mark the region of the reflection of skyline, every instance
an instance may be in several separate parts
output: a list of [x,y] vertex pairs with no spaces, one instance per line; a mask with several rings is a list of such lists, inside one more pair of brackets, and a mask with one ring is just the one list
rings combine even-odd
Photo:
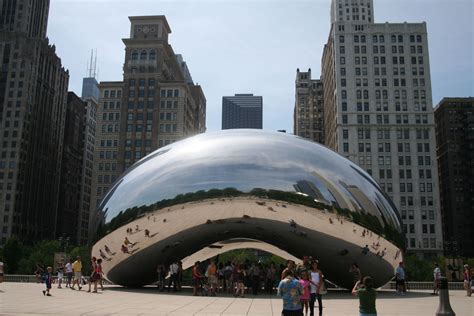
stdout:
[[306,194],[312,198],[317,200],[319,202],[330,205],[332,204],[324,198],[324,196],[318,188],[313,182],[306,180],[301,180],[294,184],[293,186],[297,192],[300,192]]
[[[288,192],[303,192],[323,203],[354,211],[358,209],[356,199],[339,181],[358,187],[370,202],[379,196],[379,187],[354,164],[338,154],[318,144],[288,134],[243,130],[229,130],[224,132],[204,134],[175,143],[153,153],[141,160],[122,176],[107,195],[100,207],[107,210],[107,221],[122,211],[141,205],[152,205],[165,199],[172,199],[178,195],[209,189],[222,189],[233,187],[243,192],[248,192],[254,188],[272,189]],[[390,212],[389,202],[382,196],[382,213]],[[393,218],[392,214],[384,217]]]

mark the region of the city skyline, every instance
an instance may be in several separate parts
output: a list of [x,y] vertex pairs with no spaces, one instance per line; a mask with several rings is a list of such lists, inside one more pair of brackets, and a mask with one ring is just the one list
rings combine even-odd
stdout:
[[[124,3],[112,1],[81,3],[77,1],[58,0],[51,3],[48,35],[55,46],[71,76],[69,89],[79,94],[91,48],[98,48],[100,80],[109,81],[119,80],[122,76],[123,54],[118,52],[124,49],[121,39],[128,36],[128,16],[144,14],[165,14],[169,20],[172,30],[171,42],[177,53],[182,53],[193,75],[206,92],[208,103],[208,131],[218,131],[221,125],[221,96],[250,91],[266,98],[266,110],[264,114],[264,130],[285,129],[292,132],[294,97],[294,73],[297,67],[304,69],[311,68],[315,78],[319,78],[322,51],[329,32],[330,1],[298,1],[289,5],[281,1],[259,1],[255,3],[245,2],[245,6],[239,6],[241,2],[227,1],[221,4],[214,1],[199,2],[181,1],[170,3],[145,1],[139,6],[129,0]],[[394,3],[380,0],[375,2],[376,22],[427,22],[434,104],[446,96],[465,96],[474,95],[472,84],[473,63],[472,22],[470,1],[436,1],[437,7],[430,6],[430,10],[422,10],[428,1],[398,1]],[[279,33],[274,31],[284,21],[296,22],[285,25]],[[89,17],[89,24],[82,24],[85,17]],[[406,10],[407,4],[411,4],[411,10]],[[200,30],[195,33],[188,30]]]

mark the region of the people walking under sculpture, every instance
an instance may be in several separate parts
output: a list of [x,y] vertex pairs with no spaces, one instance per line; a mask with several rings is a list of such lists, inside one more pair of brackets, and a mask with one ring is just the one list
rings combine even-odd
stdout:
[[437,263],[434,264],[433,277],[433,291],[432,295],[438,295],[439,291],[440,283],[441,271]]
[[192,268],[192,280],[193,292],[193,296],[198,296],[200,292],[201,286],[201,280],[203,277],[201,273],[200,272],[200,263],[201,262],[197,261]]
[[395,272],[395,276],[397,291],[398,294],[403,295],[404,295],[406,291],[405,276],[404,262],[399,262],[399,266],[396,268]]
[[234,275],[235,279],[234,280],[236,287],[235,291],[234,296],[239,297],[237,296],[244,297],[245,295],[245,288],[244,279],[246,274],[245,270],[243,266],[237,263],[236,266],[236,271]]
[[183,278],[183,266],[182,261],[179,261],[177,262],[178,266],[178,270],[177,285],[178,291],[180,291],[182,290]]
[[171,288],[171,284],[173,284],[173,292],[177,292],[178,290],[178,279],[179,267],[177,263],[178,262],[173,262],[169,267],[170,276],[168,284],[168,292],[170,292]]
[[301,303],[301,296],[303,293],[303,289],[299,281],[294,276],[295,272],[291,269],[286,269],[284,272],[283,277],[278,286],[277,294],[282,297],[283,303],[282,316],[301,316],[303,315]]
[[249,270],[249,274],[251,278],[251,282],[252,292],[253,295],[258,295],[258,291],[260,286],[260,269],[257,262],[254,262],[250,268]]
[[65,267],[64,262],[64,258],[61,258],[59,263],[58,264],[57,271],[58,289],[60,289],[62,288],[62,284],[64,275]]
[[225,264],[224,271],[225,283],[225,287],[228,293],[232,293],[233,290],[232,281],[233,267],[230,261],[229,261]]
[[75,286],[76,284],[78,285],[78,289],[81,290],[82,288],[82,264],[81,259],[78,255],[75,262],[72,264],[74,276],[74,280],[72,285],[70,289],[75,290]]
[[275,283],[276,279],[276,275],[277,271],[276,270],[275,265],[273,262],[269,265],[271,266],[266,270],[265,287],[265,292],[268,294],[272,294],[274,291]]
[[214,260],[211,260],[209,265],[208,266],[206,271],[207,277],[207,283],[209,291],[209,295],[214,296],[216,295],[217,288],[218,284],[217,267]]
[[310,310],[310,316],[314,316],[314,308],[316,299],[318,302],[319,316],[321,316],[323,309],[322,300],[322,296],[321,292],[323,285],[323,275],[321,271],[318,267],[318,260],[312,260],[311,268],[309,276],[309,280],[311,284],[310,302],[309,306]]
[[159,264],[156,270],[158,279],[157,283],[157,287],[160,292],[163,292],[165,287],[166,269],[164,265],[163,264]]
[[351,266],[349,271],[352,275],[353,284],[357,284],[356,283],[361,281],[362,280],[362,276],[359,268],[357,264],[357,263],[354,262]]
[[43,280],[45,284],[46,288],[46,290],[43,290],[43,295],[49,296],[53,296],[50,293],[52,285],[52,274],[53,270],[52,267],[48,266],[45,273],[43,275]]
[[377,293],[375,289],[373,289],[372,280],[370,276],[368,276],[363,279],[363,285],[360,286],[360,280],[355,284],[352,290],[352,294],[358,296],[359,300],[359,316],[377,316],[376,305],[376,301]]
[[71,287],[71,283],[73,279],[73,260],[71,257],[68,262],[67,262],[65,266],[66,278],[66,287]]
[[303,292],[300,299],[301,300],[302,308],[304,311],[304,315],[307,316],[308,314],[309,305],[310,297],[310,286],[311,284],[309,280],[309,276],[308,275],[309,271],[303,271],[305,272],[301,272],[299,281],[303,289]]

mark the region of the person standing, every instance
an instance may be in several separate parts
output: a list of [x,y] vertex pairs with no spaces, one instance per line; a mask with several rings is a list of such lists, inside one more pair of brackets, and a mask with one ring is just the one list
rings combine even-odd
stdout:
[[166,274],[166,269],[164,265],[163,264],[159,264],[157,267],[157,270],[156,270],[158,278],[157,285],[157,287],[161,293],[164,291]]
[[73,269],[72,267],[73,261],[71,257],[69,260],[70,261],[66,263],[65,268],[67,280],[66,285],[66,287],[71,287],[71,283],[73,276]]
[[375,289],[373,289],[371,277],[368,276],[363,279],[363,286],[359,287],[360,281],[356,282],[352,290],[352,294],[358,296],[359,300],[359,310],[360,316],[377,316],[376,305],[376,300],[377,294]]
[[169,271],[170,269],[170,277],[168,285],[168,292],[170,292],[172,282],[173,284],[173,292],[177,292],[177,286],[179,269],[179,265],[175,262],[173,262],[170,266]]
[[309,280],[311,284],[310,303],[309,307],[310,309],[310,316],[314,316],[314,309],[315,301],[318,300],[319,316],[322,316],[322,310],[323,308],[322,303],[322,299],[321,290],[323,282],[323,275],[321,271],[318,267],[319,261],[315,259],[312,263],[311,267]]
[[281,273],[281,279],[284,279],[284,275],[286,275],[286,272],[291,271],[292,271],[292,275],[295,276],[295,262],[292,260],[288,260],[287,262],[287,266]]
[[303,293],[303,289],[301,285],[297,279],[295,279],[293,270],[288,269],[284,273],[283,278],[280,282],[278,286],[278,296],[282,296],[283,304],[282,316],[302,316],[303,314],[301,303],[301,296]]
[[308,315],[309,302],[310,298],[310,284],[311,284],[309,280],[308,271],[301,273],[299,281],[303,289],[303,292],[301,296],[302,310],[304,307],[304,315]]
[[433,284],[433,291],[432,295],[438,295],[439,288],[440,284],[441,271],[437,263],[435,263],[435,267],[433,273],[434,283]]
[[295,277],[300,278],[301,278],[303,273],[308,272],[311,268],[311,263],[309,259],[309,256],[303,256],[303,261],[296,266],[296,273]]
[[400,262],[398,267],[396,268],[395,275],[396,279],[397,293],[401,294],[399,295],[404,295],[405,291],[406,293],[405,282],[405,276],[404,263],[402,262]]
[[211,260],[210,263],[207,268],[208,286],[210,293],[211,296],[216,296],[216,292],[218,283],[217,271],[217,267],[214,260]]
[[275,264],[272,262],[266,272],[265,290],[267,294],[272,294],[275,285],[276,275],[276,271]]
[[353,280],[353,284],[355,284],[358,282],[359,282],[359,284],[362,279],[361,273],[359,268],[357,264],[358,263],[353,263],[349,271],[350,272],[352,273]]
[[91,274],[88,280],[88,291],[86,292],[91,292],[91,285],[94,284],[94,293],[97,293],[97,283],[98,279],[96,274],[97,268],[97,261],[96,257],[92,257],[91,260]]
[[58,289],[62,288],[62,283],[64,275],[65,266],[64,265],[64,258],[61,258],[60,262],[58,264],[57,273],[58,285]]
[[192,276],[193,292],[193,296],[198,296],[200,291],[201,283],[202,276],[199,270],[200,263],[201,262],[197,261],[192,268]]
[[77,256],[76,260],[72,265],[72,267],[74,275],[74,279],[73,283],[71,287],[72,290],[75,290],[75,284],[77,283],[79,291],[80,290],[82,289],[82,283],[81,285],[82,279],[82,264],[80,256]]
[[47,267],[47,269],[43,277],[45,284],[46,288],[47,289],[42,291],[44,296],[45,295],[48,296],[52,296],[50,293],[50,292],[52,285],[52,267]]
[[467,296],[471,296],[472,292],[471,285],[471,275],[469,265],[465,264],[464,267],[463,273],[464,279],[464,287],[467,293]]
[[249,273],[251,277],[252,291],[253,295],[258,295],[258,291],[260,282],[260,270],[257,262],[254,262],[251,267],[249,271]]
[[3,260],[0,256],[0,283],[2,283],[4,279],[4,270],[5,272]]

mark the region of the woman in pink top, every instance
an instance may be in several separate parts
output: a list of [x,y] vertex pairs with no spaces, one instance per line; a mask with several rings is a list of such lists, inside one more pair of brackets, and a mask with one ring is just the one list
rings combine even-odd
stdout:
[[310,283],[307,272],[302,272],[300,281],[299,281],[303,289],[303,292],[300,298],[302,305],[303,307],[304,305],[305,315],[309,314],[308,313],[310,294]]

